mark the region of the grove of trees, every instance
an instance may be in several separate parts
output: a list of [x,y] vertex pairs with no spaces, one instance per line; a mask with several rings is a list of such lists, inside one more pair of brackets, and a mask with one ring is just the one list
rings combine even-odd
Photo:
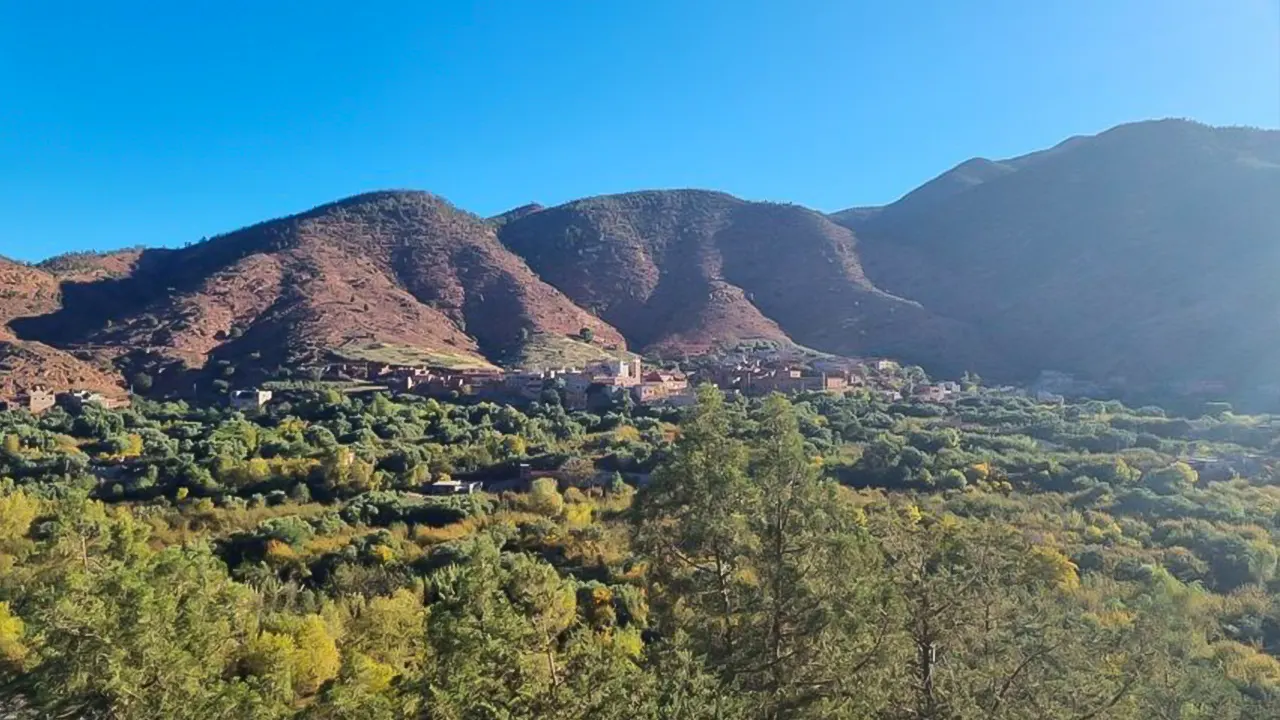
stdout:
[[[605,414],[568,413],[553,403],[523,408],[299,391],[258,414],[142,401],[129,410],[0,414],[0,712],[83,718],[708,718],[918,720],[1264,719],[1280,717],[1280,486],[1272,469],[1280,434],[1268,418],[1222,414],[1185,420],[1105,402],[1049,406],[974,388],[952,406],[885,403],[869,395],[739,398],[705,387],[688,411],[652,413],[627,406]],[[504,483],[525,465],[539,477],[523,488],[450,498],[426,495],[432,483],[454,477]]]

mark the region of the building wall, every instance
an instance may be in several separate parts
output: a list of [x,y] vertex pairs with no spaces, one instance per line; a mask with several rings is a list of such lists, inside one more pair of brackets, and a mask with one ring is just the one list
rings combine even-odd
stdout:
[[33,391],[28,393],[26,405],[27,409],[33,413],[41,413],[53,407],[56,403],[56,398],[52,393],[45,391]]

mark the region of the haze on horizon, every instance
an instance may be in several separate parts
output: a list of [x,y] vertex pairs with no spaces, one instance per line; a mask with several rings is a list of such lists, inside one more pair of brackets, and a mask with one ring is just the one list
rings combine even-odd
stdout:
[[141,245],[176,245],[363,191],[399,187],[429,190],[484,216],[532,201],[553,204],[588,195],[655,187],[706,187],[753,199],[791,201],[825,211],[888,202],[966,158],[1015,156],[1126,122],[1181,116],[1216,125],[1280,126],[1280,3],[1270,0],[1207,2],[992,2],[977,10],[939,1],[875,9],[832,3],[713,2],[692,7],[668,0],[636,6],[580,2],[551,13],[532,3],[452,3],[447,9],[343,4],[325,0],[291,11],[237,2],[130,11],[77,1],[57,7],[0,1],[0,82],[5,87],[0,142],[0,255],[32,261],[67,251]]

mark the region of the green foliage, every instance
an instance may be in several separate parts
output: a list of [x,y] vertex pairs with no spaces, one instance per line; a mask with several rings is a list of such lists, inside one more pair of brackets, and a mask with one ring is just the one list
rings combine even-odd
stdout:
[[539,478],[532,482],[528,499],[528,507],[532,511],[551,518],[559,517],[564,512],[564,500],[558,490],[556,481],[552,478]]
[[150,391],[153,385],[153,378],[148,374],[144,372],[137,372],[130,379],[130,384],[135,392],[146,393]]
[[1198,480],[1198,473],[1184,462],[1176,462],[1164,468],[1148,471],[1142,475],[1142,484],[1155,492],[1164,495],[1172,495],[1184,492],[1193,487]]
[[[1271,718],[1280,706],[1280,569],[1277,466],[1280,433],[1267,418],[1231,414],[1191,419],[1109,403],[1047,405],[976,388],[953,405],[886,404],[871,395],[734,398],[703,387],[697,405],[682,413],[572,414],[556,404],[514,407],[297,391],[251,420],[224,408],[139,400],[129,409],[0,416],[0,704],[16,696],[42,716],[102,717],[519,718],[1005,718]],[[430,497],[419,494],[434,479],[514,480],[519,462],[556,476],[536,480],[526,492]],[[613,474],[597,488],[596,467]]]

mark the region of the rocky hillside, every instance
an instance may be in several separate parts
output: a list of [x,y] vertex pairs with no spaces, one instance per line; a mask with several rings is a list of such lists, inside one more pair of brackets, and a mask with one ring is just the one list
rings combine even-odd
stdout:
[[21,337],[68,349],[90,349],[99,354],[141,353],[196,369],[214,358],[264,366],[316,361],[327,355],[449,364],[483,364],[519,353],[526,338],[575,335],[589,327],[602,352],[626,343],[617,331],[578,307],[534,275],[524,263],[499,243],[491,225],[424,192],[384,192],[355,197],[289,218],[268,222],[175,251],[148,251],[135,259],[131,272],[119,278],[105,275],[61,282],[61,309],[11,323]]
[[861,237],[860,255],[869,277],[881,288],[912,299],[956,321],[984,328],[995,347],[1023,377],[1050,367],[1101,380],[1122,377],[1132,383],[1217,379],[1249,386],[1280,379],[1280,286],[1274,279],[1280,266],[1280,132],[1214,128],[1183,121],[1159,121],[1118,127],[1094,137],[1074,138],[1046,151],[1006,161],[970,160],[887,207],[835,215]]
[[62,281],[83,281],[126,277],[133,273],[145,252],[145,248],[133,248],[109,252],[84,252],[70,253],[50,258],[40,263],[37,267]]
[[893,355],[954,370],[976,361],[972,354],[982,348],[973,333],[959,324],[939,317],[916,303],[880,290],[863,275],[854,234],[820,214],[798,206],[747,202],[719,192],[687,190],[642,192],[592,198],[525,215],[502,225],[499,237],[547,281],[621,331],[634,346],[659,353],[695,353],[753,338],[794,342],[833,353],[853,355]]
[[460,365],[497,363],[564,364],[632,349],[677,356],[759,339],[845,355],[892,356],[952,376],[969,369],[998,379],[1023,380],[1051,368],[1102,381],[1122,376],[1132,385],[1220,379],[1248,388],[1280,380],[1280,283],[1280,133],[1163,121],[1128,125],[1009,160],[971,159],[886,207],[860,207],[828,216],[794,205],[748,202],[722,193],[693,190],[651,191],[590,198],[548,208],[533,203],[485,220],[420,191],[364,194],[175,250],[138,250],[65,256],[34,266],[0,262],[0,335],[10,388],[46,374],[67,383],[113,381],[102,369],[213,367],[267,370],[332,357]]
[[93,389],[111,395],[122,394],[119,378],[109,369],[87,357],[78,357],[42,343],[20,339],[9,330],[7,323],[15,319],[48,313],[60,306],[59,279],[42,269],[23,265],[0,257],[0,397],[10,397],[41,383],[60,390],[76,387]]

